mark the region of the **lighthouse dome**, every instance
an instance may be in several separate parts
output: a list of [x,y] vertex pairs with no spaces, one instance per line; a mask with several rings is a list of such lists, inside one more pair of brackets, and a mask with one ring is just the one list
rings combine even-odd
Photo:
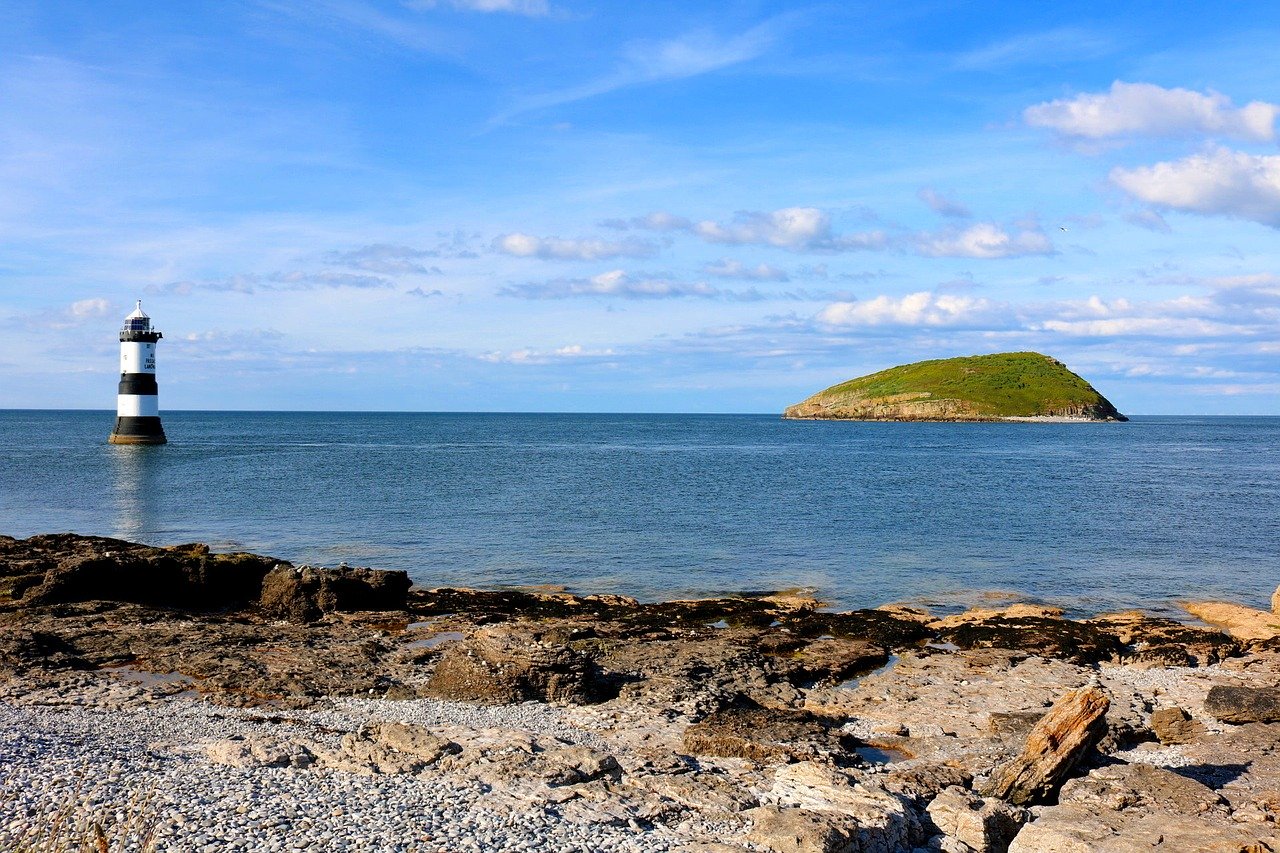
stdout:
[[124,331],[145,332],[150,331],[150,317],[141,309],[141,300],[138,300],[135,309],[125,318],[124,325]]

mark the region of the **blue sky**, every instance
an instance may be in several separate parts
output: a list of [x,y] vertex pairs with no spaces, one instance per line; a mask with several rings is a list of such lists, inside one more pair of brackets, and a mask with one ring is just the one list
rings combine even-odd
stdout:
[[1164,3],[583,3],[572,0],[247,0],[180,4],[0,2],[0,345],[8,407],[112,407],[117,327],[138,297],[166,335],[159,352],[162,408],[594,411],[774,411],[832,383],[908,360],[1030,348],[1058,356],[1129,413],[1280,413],[1280,9],[1269,3]]

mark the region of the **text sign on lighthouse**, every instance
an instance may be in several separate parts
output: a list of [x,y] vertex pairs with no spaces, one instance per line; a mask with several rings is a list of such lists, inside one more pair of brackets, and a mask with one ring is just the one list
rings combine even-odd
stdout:
[[116,425],[108,440],[114,444],[165,444],[167,440],[159,416],[155,355],[157,342],[163,335],[152,328],[150,319],[142,310],[139,300],[136,309],[126,317],[119,335],[120,347],[120,375]]

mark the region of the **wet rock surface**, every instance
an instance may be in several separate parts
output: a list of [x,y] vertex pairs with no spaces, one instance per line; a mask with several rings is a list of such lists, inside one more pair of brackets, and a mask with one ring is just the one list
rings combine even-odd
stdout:
[[[1211,629],[1133,612],[1071,621],[1052,608],[1026,604],[941,617],[903,606],[832,614],[804,595],[755,594],[730,599],[646,604],[622,597],[520,591],[408,590],[396,573],[299,568],[251,555],[214,555],[201,545],[161,550],[111,540],[61,535],[0,542],[0,772],[13,795],[0,815],[0,848],[28,839],[34,816],[55,813],[77,771],[102,778],[110,796],[80,799],[122,810],[141,786],[159,787],[159,850],[212,848],[281,834],[322,850],[340,832],[352,850],[1007,850],[1274,849],[1280,805],[1280,722],[1273,722],[1280,650]],[[180,603],[195,589],[221,591],[197,605]],[[160,593],[134,583],[142,576],[168,578]],[[208,839],[191,847],[196,824]]]

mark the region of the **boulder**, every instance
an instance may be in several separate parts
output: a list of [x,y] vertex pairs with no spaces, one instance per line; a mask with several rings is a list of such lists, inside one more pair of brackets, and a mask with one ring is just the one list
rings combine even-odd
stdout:
[[406,605],[407,594],[411,585],[406,572],[356,568],[325,569],[306,566],[299,567],[284,564],[275,566],[262,580],[259,604],[268,615],[296,622],[312,622],[331,612],[403,610]]
[[458,744],[432,733],[422,726],[395,722],[367,724],[357,732],[345,734],[341,742],[341,751],[337,753],[325,753],[321,755],[324,764],[334,769],[366,774],[414,774],[443,757],[460,751]]
[[295,741],[266,735],[236,736],[205,745],[205,755],[211,762],[233,767],[281,767],[306,768],[315,763],[316,756],[307,746]]
[[1195,720],[1181,707],[1161,708],[1152,712],[1150,719],[1151,728],[1161,744],[1171,745],[1191,743],[1206,732],[1204,725]]
[[754,823],[746,839],[776,853],[894,853],[911,850],[919,829],[916,821],[898,800],[881,792],[867,791],[863,800],[854,796],[842,799],[843,809],[814,809],[782,805],[765,805],[742,813]]
[[765,764],[801,760],[823,756],[851,754],[859,743],[855,738],[840,731],[841,721],[802,710],[753,707],[733,707],[714,712],[701,721],[687,727],[682,741],[689,754],[743,758]]
[[797,808],[782,808],[772,804],[744,811],[744,816],[750,819],[753,825],[747,836],[748,841],[775,853],[851,853],[862,848],[853,846],[857,825],[852,819],[828,812],[817,813]]
[[1273,614],[1280,615],[1280,586],[1278,586],[1276,590],[1272,595],[1271,600],[1271,610]]
[[1220,721],[1231,723],[1274,722],[1280,721],[1280,688],[1267,687],[1261,688],[1237,686],[1216,685],[1210,688],[1205,703],[1205,711]]
[[961,787],[953,786],[945,789],[925,808],[928,820],[937,833],[962,845],[959,849],[981,853],[1004,853],[1008,848],[1009,843],[1029,817],[1029,811],[995,798],[983,798]]
[[469,640],[452,643],[442,655],[425,687],[426,694],[439,698],[495,704],[508,704],[531,700],[578,704],[587,703],[595,698],[591,658],[571,646],[572,634],[558,628],[523,622],[517,622],[483,627]]
[[1044,801],[1053,795],[1085,752],[1100,740],[1106,731],[1105,714],[1110,704],[1107,694],[1098,687],[1086,687],[1067,692],[1031,730],[1021,755],[993,771],[984,793],[1021,805]]

